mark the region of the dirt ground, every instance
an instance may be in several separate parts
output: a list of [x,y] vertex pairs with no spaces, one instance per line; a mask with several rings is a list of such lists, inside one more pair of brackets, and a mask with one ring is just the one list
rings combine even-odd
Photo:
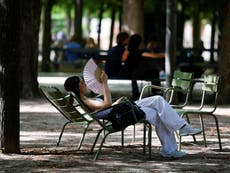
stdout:
[[[187,137],[183,138],[182,150],[188,153],[186,157],[174,160],[162,158],[160,154],[161,147],[154,130],[152,141],[152,155],[150,159],[142,154],[142,137],[143,129],[141,124],[136,126],[136,139],[134,143],[132,140],[133,127],[128,127],[125,131],[125,146],[122,148],[120,144],[120,133],[113,134],[108,137],[100,155],[97,161],[93,161],[94,154],[89,154],[90,149],[95,138],[98,127],[95,123],[90,126],[90,130],[87,134],[82,148],[78,151],[76,150],[81,134],[83,126],[78,124],[74,124],[67,126],[59,147],[55,146],[62,126],[66,121],[64,117],[57,112],[46,100],[42,99],[28,101],[21,101],[20,112],[20,142],[21,154],[0,154],[0,172],[12,173],[17,172],[23,173],[26,172],[50,172],[54,173],[63,172],[99,172],[97,173],[105,172],[109,173],[116,172],[142,172],[140,173],[161,172],[208,172],[213,173],[218,172],[230,172],[230,106],[223,106],[217,109],[216,114],[218,115],[222,142],[223,151],[219,151],[215,127],[211,118],[205,119],[208,146],[206,149],[203,144],[202,135],[197,135],[197,144],[193,143],[192,137]],[[194,126],[198,126],[199,121],[195,116],[192,121]]]

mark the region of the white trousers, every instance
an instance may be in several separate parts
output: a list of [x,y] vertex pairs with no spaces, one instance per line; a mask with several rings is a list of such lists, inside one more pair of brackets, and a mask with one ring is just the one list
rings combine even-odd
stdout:
[[162,147],[162,148],[165,152],[169,152],[169,153],[174,151],[177,150],[177,144],[174,133],[175,131],[180,129],[183,125],[187,124],[185,120],[179,116],[176,112],[165,100],[162,96],[152,96],[134,102],[145,112],[146,116],[146,120],[155,126],[156,131],[157,135],[160,140]]

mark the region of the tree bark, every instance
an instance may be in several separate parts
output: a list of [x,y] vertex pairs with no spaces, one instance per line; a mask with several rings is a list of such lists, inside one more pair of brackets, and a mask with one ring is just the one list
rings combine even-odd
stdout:
[[175,71],[176,65],[176,38],[177,32],[176,34],[177,14],[176,5],[177,1],[175,0],[167,0],[167,9],[166,16],[167,14],[166,21],[166,53],[165,62],[166,80],[166,86],[170,86],[171,82],[171,78],[174,71]]
[[33,98],[38,96],[39,94],[38,87],[38,83],[37,79],[38,73],[37,74],[38,68],[38,38],[40,25],[41,5],[41,1],[39,0],[33,1],[27,0],[25,1],[20,3],[22,7],[21,17],[20,22],[21,29],[20,38],[20,53],[21,57],[20,59],[21,81],[21,86],[20,90],[21,92],[20,94],[22,98]]
[[82,28],[82,19],[83,13],[82,15],[83,11],[83,0],[75,0],[75,17],[74,28],[75,34],[77,34],[78,39],[80,43],[83,43]]
[[193,1],[194,10],[193,15],[193,46],[195,55],[198,55],[198,52],[200,48],[200,18],[199,7],[200,5],[199,0],[195,0],[197,1]]
[[100,42],[101,28],[102,21],[103,17],[104,9],[104,0],[101,0],[100,3],[99,19],[98,30],[98,37],[97,40],[99,49],[100,47]]
[[130,34],[134,34],[135,33],[139,34],[143,37],[144,36],[143,19],[143,5],[144,1],[142,0],[126,0],[124,1],[123,2],[123,21],[122,30],[129,32]]
[[115,20],[116,12],[114,5],[112,8],[111,6],[111,22],[110,33],[110,37],[109,48],[113,47],[112,46],[114,29]]
[[43,29],[42,46],[42,68],[41,66],[42,71],[46,71],[47,72],[51,71],[50,64],[50,54],[51,36],[51,12],[54,0],[47,0],[43,2],[45,2],[43,16]]
[[1,131],[0,129],[1,137],[1,149],[3,153],[20,153],[19,140],[19,73],[20,51],[19,47],[20,43],[20,27],[19,23],[21,16],[22,9],[20,8],[21,2],[12,0],[4,0],[0,2],[0,16],[1,14],[0,23],[0,46],[1,78],[0,86],[1,92],[1,106],[0,110],[1,116]]

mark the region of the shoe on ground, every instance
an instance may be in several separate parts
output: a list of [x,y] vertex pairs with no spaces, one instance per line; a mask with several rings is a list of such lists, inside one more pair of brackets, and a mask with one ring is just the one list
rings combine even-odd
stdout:
[[202,129],[198,128],[194,128],[190,125],[188,124],[186,125],[179,130],[179,135],[182,136],[194,135],[199,134],[202,132]]
[[162,150],[161,155],[166,158],[181,158],[187,155],[186,154],[186,153],[182,151],[178,151],[176,150],[172,152],[168,153],[170,152],[164,152],[166,151]]

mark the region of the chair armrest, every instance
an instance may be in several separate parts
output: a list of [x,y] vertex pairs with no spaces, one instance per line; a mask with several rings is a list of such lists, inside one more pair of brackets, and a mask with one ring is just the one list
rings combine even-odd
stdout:
[[159,90],[163,92],[166,92],[164,91],[168,89],[165,87],[163,87],[155,85],[145,85],[142,90],[140,95],[139,99],[142,99],[145,91],[146,90],[150,88],[151,89],[155,89]]

